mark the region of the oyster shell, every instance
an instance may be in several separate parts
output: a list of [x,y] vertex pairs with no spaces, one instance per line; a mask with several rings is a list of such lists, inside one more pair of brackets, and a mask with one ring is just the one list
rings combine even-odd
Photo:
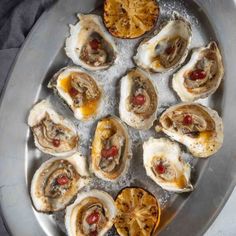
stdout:
[[85,158],[80,155],[79,153],[75,153],[73,156],[65,158],[58,158],[60,157],[53,158],[43,163],[40,167],[35,173],[32,180],[31,185],[31,195],[33,203],[37,211],[48,213],[50,213],[64,209],[71,201],[75,197],[77,193],[88,181],[88,175],[86,163]]
[[71,122],[60,115],[54,111],[51,104],[47,100],[43,100],[36,104],[31,110],[28,119],[28,124],[33,132],[34,140],[36,147],[43,152],[49,154],[56,156],[67,156],[71,155],[77,151],[78,147],[78,142],[79,138],[75,126]]
[[53,88],[56,93],[64,100],[74,113],[75,118],[82,120],[86,120],[90,118],[94,118],[98,112],[101,106],[102,94],[101,90],[97,84],[93,77],[84,71],[77,67],[65,67],[58,71],[53,77],[48,86],[49,88]]
[[212,155],[218,151],[222,145],[223,141],[223,123],[217,112],[209,108],[199,104],[195,103],[180,103],[182,104],[175,105],[167,109],[161,116],[159,120],[159,124],[156,128],[157,132],[161,130],[169,136],[175,140],[185,145],[189,150],[195,157],[208,157]]
[[83,192],[78,194],[76,201],[71,205],[66,208],[65,223],[67,231],[69,236],[82,235],[94,235],[101,236],[105,235],[108,230],[112,227],[116,214],[116,209],[114,201],[112,197],[108,193],[95,189],[88,192]]
[[201,98],[205,98],[212,94],[216,91],[220,84],[224,74],[224,69],[220,52],[216,43],[211,41],[206,47],[201,47],[194,50],[192,55],[190,61],[177,72],[173,77],[172,84],[173,88],[181,99],[183,101],[189,102],[194,101]]
[[164,189],[169,191],[180,192],[188,192],[193,190],[193,187],[190,182],[191,168],[189,164],[185,163],[183,159],[181,159],[181,150],[178,144],[171,141],[165,138],[155,139],[151,137],[148,141],[144,142],[143,147],[143,160],[144,166],[146,170],[147,175],[155,181],[159,185]]
[[78,14],[79,22],[75,25],[70,25],[70,36],[66,40],[65,51],[68,57],[71,58],[74,63],[83,67],[89,70],[98,70],[105,69],[112,65],[116,58],[117,51],[116,46],[112,38],[106,30],[103,24],[102,19],[100,16],[92,14],[85,15],[81,14]]
[[130,126],[137,129],[148,129],[152,126],[154,121],[156,118],[158,102],[158,95],[157,90],[155,86],[147,74],[141,70],[136,68],[132,70],[126,75],[121,79],[120,90],[120,98],[119,111],[121,119],[125,122]]
[[165,72],[174,68],[182,64],[187,56],[192,36],[192,32],[190,23],[180,16],[176,15],[175,19],[171,20],[155,35],[152,38],[146,39],[138,46],[136,55],[134,56],[134,60],[137,65],[142,68],[148,70],[155,72]]
[[125,126],[117,117],[110,116],[100,120],[97,125],[94,136],[92,144],[91,157],[91,171],[99,178],[109,181],[114,181],[118,179],[122,175],[125,173],[129,165],[129,161],[131,157],[130,144],[129,138],[127,130]]

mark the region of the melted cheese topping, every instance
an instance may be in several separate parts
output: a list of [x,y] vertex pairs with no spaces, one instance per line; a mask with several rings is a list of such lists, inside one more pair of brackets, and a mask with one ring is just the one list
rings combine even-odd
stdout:
[[[91,116],[96,114],[99,104],[100,100],[98,99],[94,100],[89,100],[83,105],[79,108],[84,118],[85,119],[89,119]],[[70,93],[69,92],[72,87],[71,84],[71,75],[60,80],[60,84],[59,84],[61,88],[62,88],[64,92],[70,95]]]
[[96,114],[99,102],[99,100],[92,100],[87,102],[86,103],[86,104],[80,107],[80,110],[82,114],[83,114],[85,119],[87,119],[91,116]]
[[60,80],[60,86],[64,91],[65,93],[69,93],[69,89],[70,90],[72,86],[71,85],[71,76],[67,76],[69,77],[64,77],[64,78]]

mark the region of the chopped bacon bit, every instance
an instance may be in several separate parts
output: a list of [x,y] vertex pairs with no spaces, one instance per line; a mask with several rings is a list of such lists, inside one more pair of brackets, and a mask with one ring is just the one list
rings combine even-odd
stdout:
[[118,150],[116,146],[112,146],[111,148],[106,149],[102,149],[101,153],[102,157],[107,158],[116,156],[118,154]]
[[131,101],[133,105],[143,105],[144,104],[146,100],[144,95],[140,94],[136,96],[134,96],[132,97],[132,101]]
[[205,78],[206,76],[206,72],[204,70],[200,69],[195,69],[197,70],[191,71],[189,76],[191,80],[200,80]]
[[71,97],[76,97],[74,96],[78,95],[79,91],[78,93],[78,89],[77,91],[74,87],[71,87],[69,91],[69,93]]
[[100,43],[98,39],[92,39],[89,43],[89,44],[93,50],[98,50],[98,49],[100,45]]
[[98,222],[100,217],[100,216],[99,212],[94,211],[93,213],[92,213],[88,216],[87,216],[86,220],[89,225],[91,225]]
[[157,164],[159,165],[156,165],[155,169],[158,174],[164,174],[166,170],[165,166],[161,163]]
[[54,139],[53,138],[52,143],[54,147],[59,147],[60,145],[60,139]]
[[58,177],[56,180],[59,185],[63,185],[67,184],[69,180],[67,176],[60,176],[62,177]]
[[186,125],[191,125],[193,122],[192,116],[190,115],[185,115],[183,119],[183,124]]

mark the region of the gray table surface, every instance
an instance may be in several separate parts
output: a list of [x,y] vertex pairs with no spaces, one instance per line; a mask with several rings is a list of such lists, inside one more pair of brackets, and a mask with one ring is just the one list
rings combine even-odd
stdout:
[[236,188],[235,188],[229,199],[221,212],[214,222],[205,234],[205,236],[235,236],[236,234]]

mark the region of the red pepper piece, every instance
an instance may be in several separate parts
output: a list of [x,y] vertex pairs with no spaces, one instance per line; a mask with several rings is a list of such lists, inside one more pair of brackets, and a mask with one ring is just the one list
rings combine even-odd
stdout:
[[99,233],[95,230],[96,231],[91,231],[89,234],[89,236],[97,236],[98,234]]
[[112,146],[111,148],[106,149],[102,149],[101,153],[102,157],[107,158],[116,156],[118,154],[118,150],[116,146]]
[[59,147],[60,145],[60,139],[54,139],[53,138],[52,143],[54,147]]
[[98,212],[94,211],[94,212],[89,215],[90,216],[87,216],[86,220],[89,225],[91,225],[98,222],[100,217],[100,214]]
[[200,69],[197,69],[195,70],[189,73],[191,74],[189,75],[191,80],[200,80],[205,78],[206,76],[206,72],[204,70]]
[[58,177],[56,180],[59,185],[63,185],[67,184],[69,180],[67,176],[60,176],[62,177]]
[[78,89],[77,91],[74,87],[71,87],[69,91],[69,93],[71,97],[76,97],[74,96],[78,95],[79,91],[78,93]]
[[144,104],[146,100],[144,95],[138,94],[140,95],[134,96],[132,97],[132,101],[131,101],[133,105],[143,105]]
[[93,50],[98,50],[100,43],[97,39],[92,39],[89,43],[89,44]]
[[158,174],[164,174],[166,169],[165,170],[165,166],[161,163],[157,164],[159,165],[156,165],[155,169]]
[[183,124],[186,125],[191,125],[193,122],[192,116],[190,115],[185,115],[183,119]]
[[174,51],[174,47],[173,46],[169,46],[169,47],[165,49],[165,53],[169,55],[173,53]]

